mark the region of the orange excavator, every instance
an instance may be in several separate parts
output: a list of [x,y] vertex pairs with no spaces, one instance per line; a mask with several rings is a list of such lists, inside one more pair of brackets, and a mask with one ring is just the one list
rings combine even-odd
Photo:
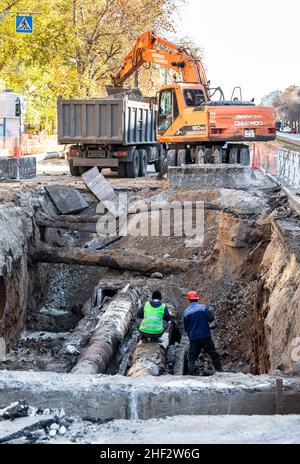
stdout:
[[[118,88],[122,87],[123,83],[145,63],[154,63],[175,71],[173,84],[162,87],[158,93],[157,140],[165,145],[169,165],[174,166],[189,163],[240,163],[247,166],[250,161],[249,142],[274,140],[276,136],[276,120],[274,108],[258,106],[251,102],[246,102],[236,98],[226,102],[221,88],[211,88],[202,61],[189,50],[156,36],[153,32],[146,32],[141,35],[132,49],[125,58],[123,66],[116,75],[112,76],[113,85]],[[220,100],[212,100],[218,91],[220,95]],[[182,76],[179,80],[174,79],[176,75]]]

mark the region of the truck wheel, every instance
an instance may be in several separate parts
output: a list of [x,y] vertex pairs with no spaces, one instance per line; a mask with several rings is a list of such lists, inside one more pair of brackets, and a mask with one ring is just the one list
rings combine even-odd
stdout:
[[119,162],[118,167],[118,174],[119,178],[126,178],[127,176],[126,167],[126,163],[122,162]]
[[180,166],[185,165],[187,160],[187,154],[185,149],[180,149],[179,151],[178,149],[177,161],[177,165]]
[[211,164],[212,162],[212,149],[210,148],[205,148],[204,151],[204,163],[207,164]]
[[140,168],[140,155],[138,150],[134,150],[132,160],[131,162],[127,163],[126,169],[127,171],[127,177],[131,178],[135,178],[139,176]]
[[87,167],[81,166],[79,168],[79,174],[82,175],[86,173],[90,168],[91,170],[91,167]]
[[218,147],[216,147],[213,151],[212,155],[212,159],[214,164],[222,164],[223,160],[223,152],[222,148]]
[[177,162],[176,150],[168,150],[167,157],[169,167],[170,166],[176,166]]
[[140,151],[139,149],[140,157],[140,167],[139,176],[141,177],[145,177],[147,170],[148,163],[147,154],[146,150],[142,149]]
[[166,162],[165,155],[165,151],[161,149],[158,160],[154,163],[155,170],[157,173],[161,172],[162,169]]
[[73,166],[73,164],[71,163],[69,163],[70,174],[73,176],[77,176],[76,177],[80,176],[79,167],[77,166]]
[[238,148],[236,147],[231,147],[229,151],[229,164],[237,164],[238,162]]
[[249,166],[250,164],[250,151],[249,147],[242,147],[240,151],[240,164],[245,166]]

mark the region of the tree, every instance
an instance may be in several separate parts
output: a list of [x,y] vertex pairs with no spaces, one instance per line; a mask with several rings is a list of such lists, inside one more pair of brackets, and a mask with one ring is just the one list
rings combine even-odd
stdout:
[[293,85],[285,90],[282,94],[275,98],[273,103],[276,110],[278,119],[285,125],[289,125],[290,127],[296,129],[298,133],[300,130],[300,87]]
[[[139,35],[146,30],[155,30],[158,34],[172,30],[171,13],[176,6],[178,0],[93,0],[50,0],[43,2],[36,0],[10,0],[5,2],[4,7],[40,13],[34,16],[34,34],[15,34],[15,24],[12,16],[6,18],[0,25],[0,80],[2,85],[27,96],[28,104],[27,122],[42,122],[50,129],[56,118],[56,103],[57,93],[66,98],[88,98],[94,96],[103,96],[103,85],[110,82],[110,74],[116,71],[122,63],[123,57],[131,47]],[[152,81],[160,79],[161,73],[152,69],[143,71],[151,77]],[[143,76],[143,82],[148,80]]]

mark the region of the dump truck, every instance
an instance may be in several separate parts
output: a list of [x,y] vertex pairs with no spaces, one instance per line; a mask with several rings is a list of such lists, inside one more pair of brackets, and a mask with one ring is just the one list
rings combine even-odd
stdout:
[[117,171],[119,176],[132,178],[145,176],[148,164],[154,164],[156,172],[160,171],[166,155],[164,145],[158,142],[156,138],[156,129],[157,107],[151,100],[144,102],[139,92],[121,92],[114,95],[95,99],[64,100],[58,97],[58,140],[60,144],[68,145],[67,156],[72,176],[81,175],[95,165],[100,171],[104,168],[109,168],[113,171]]

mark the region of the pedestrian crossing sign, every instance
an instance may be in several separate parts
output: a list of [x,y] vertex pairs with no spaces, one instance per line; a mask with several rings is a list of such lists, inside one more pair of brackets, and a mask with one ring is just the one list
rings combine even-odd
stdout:
[[33,31],[33,17],[31,16],[16,16],[16,32],[19,33],[26,33],[31,34]]

